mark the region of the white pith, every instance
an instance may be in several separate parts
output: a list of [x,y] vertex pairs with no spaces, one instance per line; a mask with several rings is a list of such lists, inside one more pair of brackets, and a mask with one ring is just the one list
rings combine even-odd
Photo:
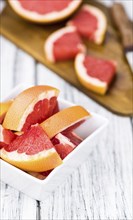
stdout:
[[57,138],[59,140],[60,144],[64,144],[63,145],[67,144],[73,148],[75,148],[75,146],[71,141],[70,143],[70,139],[69,139],[60,133],[56,135],[55,138]]
[[37,97],[39,98],[34,99],[32,102],[27,108],[23,114],[21,118],[17,129],[21,131],[21,129],[22,129],[28,115],[33,111],[34,107],[38,101],[39,102],[40,100],[44,100],[45,98],[49,100],[54,96],[56,96],[56,91],[47,91],[46,93],[46,91],[42,93]]
[[0,127],[0,142],[4,142],[3,130],[4,130],[1,124]]
[[71,2],[70,3],[67,8],[64,9],[58,12],[59,11],[55,12],[51,12],[44,15],[40,15],[40,14],[36,12],[32,12],[27,10],[23,8],[18,0],[11,0],[9,1],[12,6],[16,12],[17,12],[21,15],[26,17],[34,21],[38,21],[42,22],[40,21],[48,22],[56,20],[60,20],[60,19],[65,17],[72,13],[80,4],[82,0],[75,0]]
[[26,161],[24,162],[29,161],[38,160],[46,157],[46,158],[55,152],[57,151],[53,148],[52,148],[48,150],[44,150],[34,155],[27,155],[24,153],[19,153],[16,151],[8,152],[3,149],[5,148],[1,149],[1,158],[5,159],[5,161],[7,157],[8,160],[15,161],[19,161],[17,162]]
[[103,88],[107,88],[107,83],[100,80],[94,77],[89,76],[87,72],[87,70],[84,65],[83,63],[85,58],[85,55],[83,54],[78,54],[75,60],[75,64],[77,75],[78,73],[79,78],[83,78],[82,79],[90,84],[94,85],[95,86]]
[[[67,27],[65,27],[60,29],[49,36],[45,43],[44,48],[45,53],[47,58],[50,62],[54,62],[55,60],[55,58],[53,52],[54,46],[54,42],[55,42],[65,34],[68,33],[75,32],[76,30],[76,28],[71,26]],[[78,47],[83,53],[85,50],[85,46],[84,48],[83,44],[79,44]]]

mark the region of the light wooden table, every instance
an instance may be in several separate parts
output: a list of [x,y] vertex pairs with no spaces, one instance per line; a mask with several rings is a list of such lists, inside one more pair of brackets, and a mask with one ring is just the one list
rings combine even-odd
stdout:
[[[1,36],[1,90],[2,98],[9,94],[11,89],[20,83],[39,84],[48,84],[56,87],[61,90],[61,97],[83,106],[108,118],[110,123],[105,131],[98,140],[94,141],[93,151],[86,161],[77,169],[73,175],[68,178],[66,182],[47,199],[43,202],[39,202],[32,199],[12,188],[7,184],[1,183],[1,220],[82,220],[129,220],[133,220],[132,211],[132,130],[132,119],[127,117],[121,117],[111,113],[96,103],[79,91],[70,85],[55,74],[47,69],[6,39]],[[122,0],[122,1],[131,17],[132,13],[132,1]],[[109,0],[103,3],[110,4]]]

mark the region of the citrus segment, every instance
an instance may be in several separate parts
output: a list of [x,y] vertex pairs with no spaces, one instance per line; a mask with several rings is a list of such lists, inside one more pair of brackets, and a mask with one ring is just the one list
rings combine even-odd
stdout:
[[4,148],[3,147],[8,145],[9,144],[18,136],[16,135],[11,131],[3,128],[1,124],[0,126],[0,148]]
[[63,1],[57,0],[56,1],[50,0],[18,0],[12,1],[14,0],[8,0],[11,6],[16,13],[24,18],[34,22],[47,23],[53,22],[57,21],[62,20],[67,17],[71,15],[79,6],[81,4],[82,0],[61,0]]
[[4,147],[5,148],[1,150],[1,158],[6,161],[15,166],[21,169],[26,171],[41,172],[46,171],[52,169],[56,167],[62,163],[62,161],[55,149],[52,143],[42,128],[38,125],[34,125],[25,133],[19,136],[10,144],[9,145]]
[[64,27],[53,33],[49,36],[45,43],[44,49],[46,57],[50,62],[53,62],[65,60],[72,59],[80,52],[85,52],[86,49],[85,48],[79,35],[74,27]]
[[93,41],[98,44],[101,44],[102,42],[103,41],[107,26],[107,21],[105,16],[103,12],[99,9],[93,6],[89,5],[83,5],[82,7],[77,13],[74,17],[73,19],[68,22],[68,25],[76,27],[76,28],[80,35],[87,38],[92,41]]
[[80,106],[73,106],[65,109],[64,109],[57,113],[52,116],[46,120],[42,123],[40,125],[44,130],[46,132],[50,139],[54,137],[57,134],[63,131],[69,127],[80,121],[81,121],[89,117],[90,115],[91,114],[82,107]]
[[57,104],[57,97],[59,93],[59,90],[49,86],[34,86],[24,91],[18,95],[10,107],[6,115],[4,120],[3,125],[5,128],[16,131],[26,131],[32,125],[38,123],[40,123],[52,115]]
[[75,62],[75,67],[76,73],[78,77],[80,82],[87,88],[97,93],[101,94],[105,94],[109,86],[113,80],[116,72],[116,63],[113,61],[112,61],[101,59],[87,55],[82,54],[78,54],[76,57]]
[[80,138],[75,134],[71,132],[65,132],[67,133],[63,132],[65,133],[60,133],[55,136],[52,140],[52,142],[56,150],[62,159],[64,159],[69,153],[73,151],[75,147],[79,145],[82,141],[82,139]]

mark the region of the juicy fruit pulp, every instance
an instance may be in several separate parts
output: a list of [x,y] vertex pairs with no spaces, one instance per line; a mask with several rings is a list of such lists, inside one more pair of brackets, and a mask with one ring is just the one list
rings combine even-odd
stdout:
[[83,140],[74,133],[75,132],[68,131],[64,131],[64,132],[57,134],[52,140],[52,142],[56,150],[59,154],[62,160],[63,159],[69,154],[69,153],[73,151],[75,147],[79,145],[82,141]]
[[39,126],[35,125],[36,126],[33,126],[25,133],[19,136],[10,144],[4,149],[9,152],[16,151],[21,154],[24,153],[27,155],[33,155],[45,150],[47,150],[53,148],[53,144],[52,143],[48,137],[45,133],[43,129]]
[[43,121],[55,113],[53,112],[56,112],[57,104],[57,97],[52,97],[50,100],[46,99],[42,100],[37,103],[36,104],[34,107],[33,111],[30,113],[26,119],[24,126],[23,125],[22,131],[27,131],[30,127],[30,126],[34,124],[43,122]]
[[56,61],[64,60],[73,59],[79,51],[80,47],[78,46],[82,44],[82,43],[81,39],[77,32],[75,31],[76,32],[65,33],[64,35],[54,42],[53,49],[54,56]]
[[17,136],[18,135],[16,135],[11,131],[3,128],[1,124],[0,127],[0,149],[2,149],[4,147],[9,145]]
[[113,62],[101,59],[88,56],[86,56],[83,63],[87,71],[87,74],[92,77],[95,78],[96,78],[102,81],[108,83],[106,84],[110,84],[113,78],[114,78],[115,72],[116,67],[115,66],[113,63]]
[[36,12],[41,15],[53,12],[57,12],[61,11],[67,7],[69,6],[69,4],[74,0],[61,0],[63,1],[57,0],[18,0],[23,8],[26,10],[34,12]]
[[83,9],[81,10],[77,13],[77,14],[70,22],[71,24],[75,26],[77,30],[80,34],[81,36],[86,37],[90,39],[94,39],[94,32],[97,30],[98,24],[97,18],[90,12]]

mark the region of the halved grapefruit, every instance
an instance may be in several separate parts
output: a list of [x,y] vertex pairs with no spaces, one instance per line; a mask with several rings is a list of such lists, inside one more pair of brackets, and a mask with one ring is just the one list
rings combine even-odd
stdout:
[[57,107],[57,97],[59,93],[59,90],[55,88],[48,86],[34,86],[24,91],[17,96],[10,107],[6,115],[3,123],[3,127],[11,130],[18,131],[26,131],[32,125],[38,123],[40,123],[52,115]]
[[55,148],[59,155],[60,155],[61,159],[64,159],[67,155],[73,151],[76,146],[82,142],[82,139],[79,137],[73,132],[74,133],[70,132],[68,133],[67,131],[66,135],[65,135],[61,133],[57,134],[52,140],[52,142]]
[[90,117],[90,113],[82,107],[80,106],[73,106],[62,110],[50,117],[42,123],[40,125],[44,130],[51,140],[51,138],[52,138],[59,133],[65,130],[71,126],[77,123],[78,122],[83,121],[89,117]]
[[10,100],[6,102],[0,102],[0,124],[3,122],[5,115],[13,101],[14,100]]
[[105,94],[109,86],[114,78],[116,71],[116,65],[115,61],[110,60],[106,60],[83,54],[78,54],[75,59],[75,68],[77,76],[82,85],[91,90],[97,93],[101,94]]
[[26,19],[33,22],[44,23],[51,23],[59,21],[64,19],[70,16],[80,5],[82,1],[83,0],[8,0],[9,3],[12,8],[17,14]]
[[80,34],[82,36],[89,39],[89,40],[93,41],[97,44],[101,44],[103,42],[107,27],[107,20],[104,14],[101,10],[96,7],[86,4],[87,5],[83,5],[82,7],[77,13],[67,24],[68,25],[76,27],[77,30]]
[[75,27],[64,27],[51,34],[46,41],[44,46],[44,50],[46,58],[51,62],[73,59],[79,52],[85,52],[86,49],[82,42],[82,41],[78,33],[77,32]]
[[19,136],[10,144],[1,149],[1,158],[6,161],[15,166],[21,169],[26,171],[41,172],[53,169],[62,163],[62,161],[60,157],[56,151],[52,143],[49,138],[44,131],[39,125],[33,125],[29,130],[23,134]]

